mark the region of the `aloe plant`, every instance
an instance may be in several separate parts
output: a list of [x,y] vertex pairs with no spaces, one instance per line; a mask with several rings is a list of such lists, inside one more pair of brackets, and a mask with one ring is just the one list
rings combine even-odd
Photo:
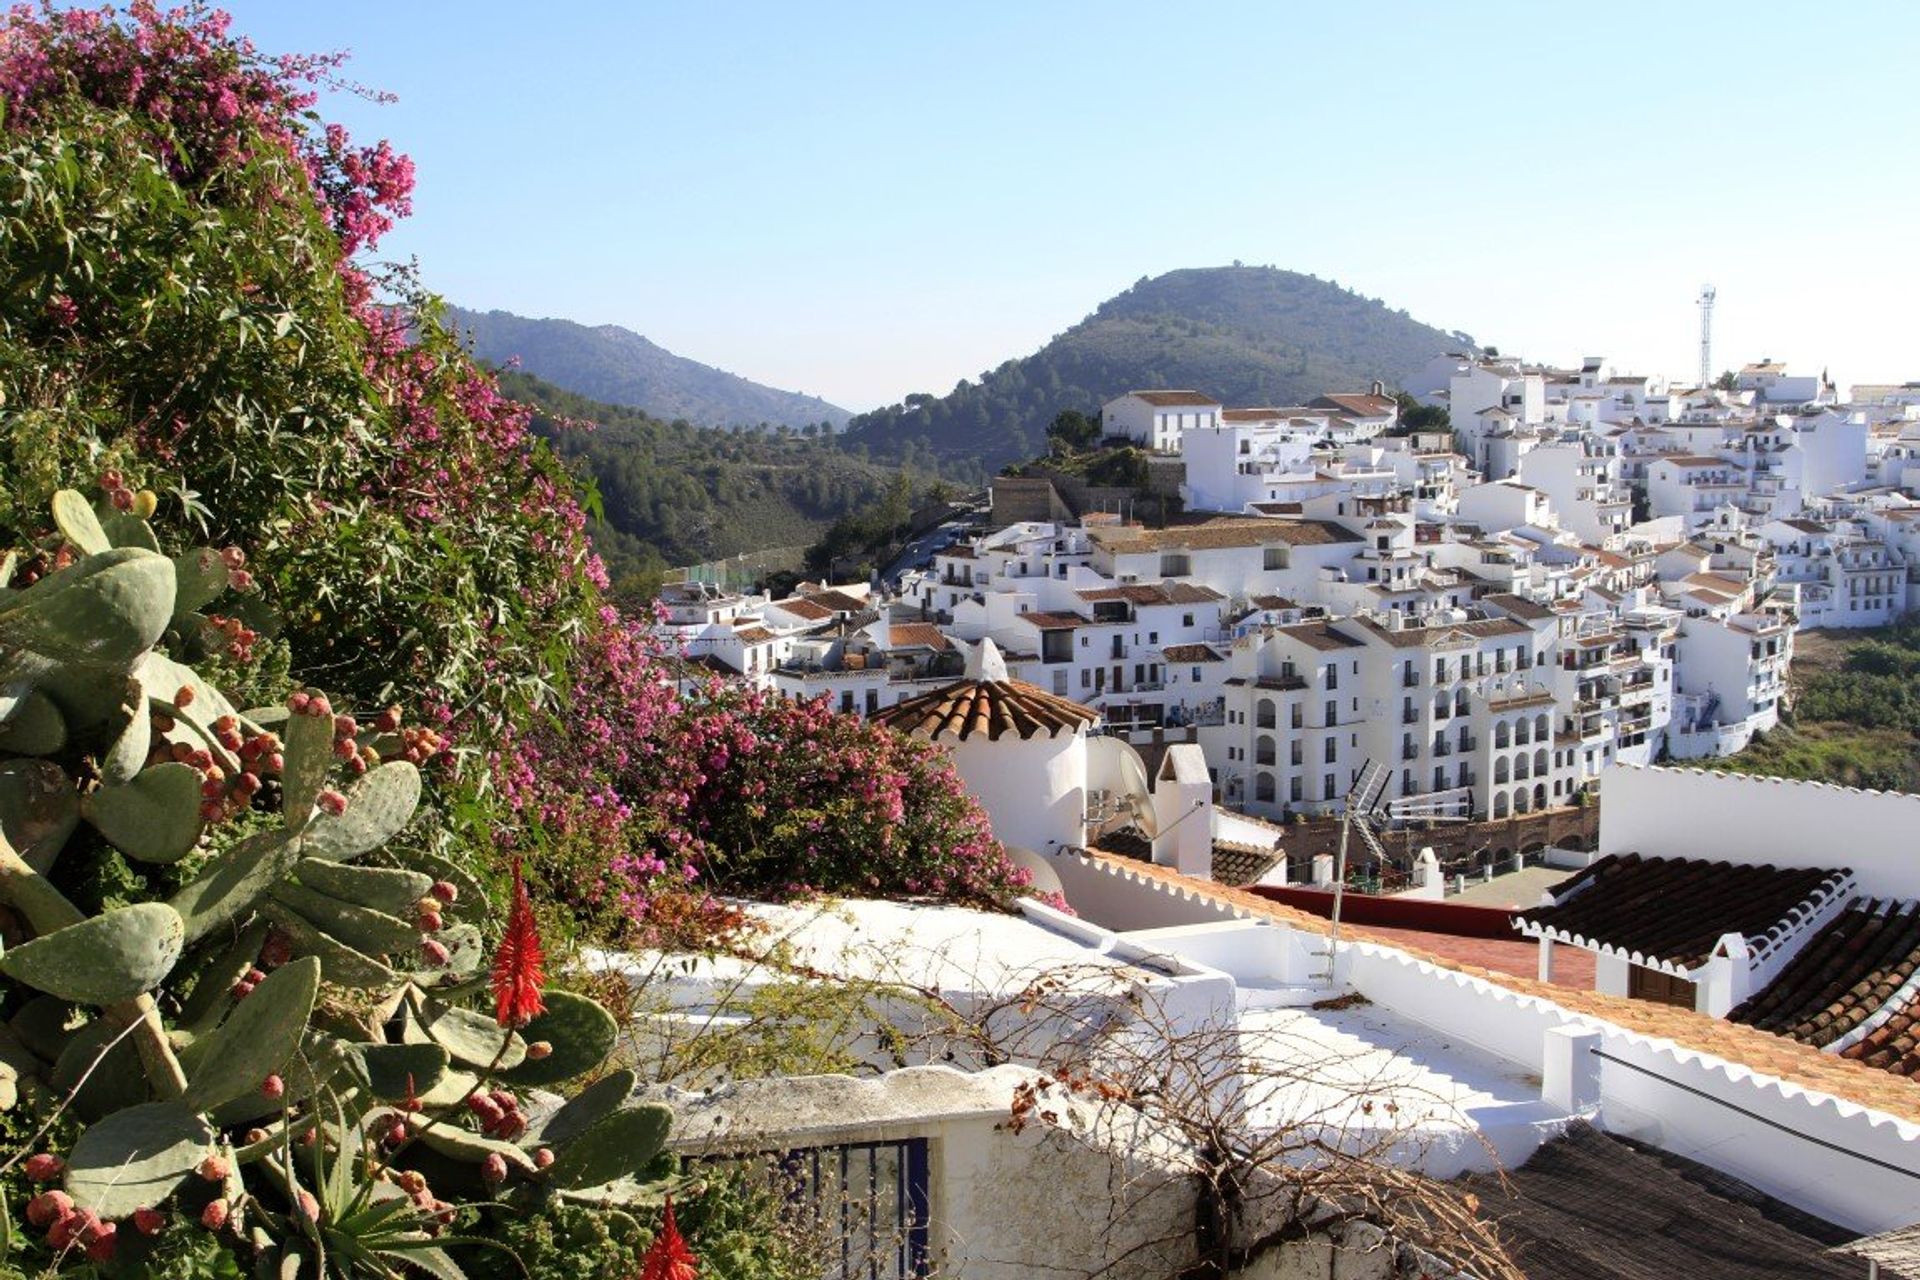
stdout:
[[[432,732],[404,728],[397,709],[356,720],[315,689],[294,692],[283,707],[240,709],[187,663],[211,605],[244,580],[238,552],[163,555],[138,506],[123,511],[64,490],[52,503],[58,539],[29,583],[14,556],[0,563],[0,900],[27,928],[0,952],[0,979],[32,994],[5,1035],[0,1106],[56,1107],[67,1092],[86,1125],[68,1151],[38,1153],[28,1172],[62,1184],[35,1201],[52,1239],[82,1241],[91,1257],[139,1246],[141,1232],[112,1226],[170,1203],[269,1254],[323,1260],[329,1274],[398,1276],[404,1264],[444,1277],[459,1271],[435,1243],[449,1194],[532,1200],[553,1196],[644,1205],[672,1184],[665,1109],[628,1104],[633,1079],[616,1073],[536,1122],[508,1089],[556,1085],[599,1070],[616,1040],[613,1018],[590,999],[556,991],[526,1027],[505,1028],[467,1003],[481,986],[485,894],[455,866],[430,855],[410,863],[387,847],[412,821],[421,793],[420,763],[440,747]],[[87,914],[61,890],[60,858],[84,829],[134,863],[191,871],[170,896]]]

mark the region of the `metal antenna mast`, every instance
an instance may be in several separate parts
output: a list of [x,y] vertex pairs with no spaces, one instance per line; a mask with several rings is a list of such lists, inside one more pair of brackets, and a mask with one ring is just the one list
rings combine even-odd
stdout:
[[1703,389],[1709,388],[1713,380],[1711,327],[1713,309],[1716,297],[1716,289],[1711,283],[1703,285],[1698,301],[1701,313],[1700,326],[1700,349],[1699,386]]
[[1335,867],[1335,879],[1324,981],[1335,979],[1351,835],[1356,834],[1381,866],[1390,862],[1376,829],[1392,821],[1470,822],[1473,792],[1466,788],[1456,788],[1382,803],[1389,772],[1382,763],[1370,760],[1363,765],[1347,795]]

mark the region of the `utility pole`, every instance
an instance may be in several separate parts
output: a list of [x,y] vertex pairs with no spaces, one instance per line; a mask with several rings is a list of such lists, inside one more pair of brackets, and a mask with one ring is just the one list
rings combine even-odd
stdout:
[[1711,386],[1713,380],[1711,326],[1716,294],[1715,285],[1704,284],[1697,302],[1700,309],[1700,343],[1699,386],[1704,390]]

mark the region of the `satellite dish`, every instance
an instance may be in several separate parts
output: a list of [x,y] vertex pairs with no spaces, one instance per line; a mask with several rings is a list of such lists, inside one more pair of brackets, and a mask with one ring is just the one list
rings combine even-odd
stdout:
[[1154,813],[1151,784],[1141,756],[1132,745],[1117,737],[1101,735],[1087,738],[1088,789],[1108,794],[1129,817],[1129,821],[1150,838],[1157,834],[1157,820]]
[[1121,738],[1105,735],[1088,737],[1088,785],[1091,790],[1103,791],[1122,797],[1133,795],[1151,797],[1151,785],[1142,759],[1137,750]]
[[1032,890],[1040,894],[1055,893],[1065,896],[1063,883],[1049,858],[1033,850],[1021,846],[1005,845],[1004,849],[1009,861],[1030,873]]

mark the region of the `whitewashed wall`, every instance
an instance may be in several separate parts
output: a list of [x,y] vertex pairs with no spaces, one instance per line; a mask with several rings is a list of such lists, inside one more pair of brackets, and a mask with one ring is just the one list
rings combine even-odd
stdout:
[[1789,867],[1851,868],[1863,894],[1882,897],[1920,898],[1920,796],[1685,769],[1615,766],[1603,772],[1599,851]]

